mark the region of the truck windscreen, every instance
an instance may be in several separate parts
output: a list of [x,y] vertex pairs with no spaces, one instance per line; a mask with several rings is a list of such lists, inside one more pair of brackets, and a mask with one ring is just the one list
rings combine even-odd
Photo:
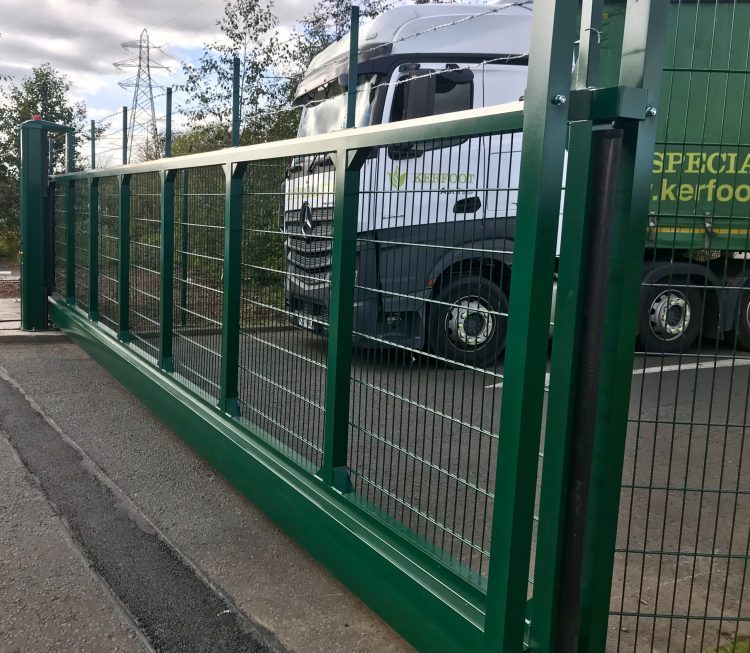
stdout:
[[[344,129],[346,125],[347,103],[347,90],[336,82],[332,82],[308,95],[305,99],[305,106],[301,115],[298,136],[302,137],[321,134]],[[376,76],[360,76],[357,88],[357,96],[355,118],[355,127],[369,126],[375,97],[374,87],[376,80]]]

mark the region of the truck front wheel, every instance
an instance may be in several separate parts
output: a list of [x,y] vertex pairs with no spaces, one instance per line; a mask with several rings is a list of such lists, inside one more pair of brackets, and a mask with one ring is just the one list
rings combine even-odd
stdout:
[[452,281],[438,291],[430,311],[428,340],[430,347],[435,354],[459,363],[483,367],[494,364],[502,354],[505,344],[507,325],[508,299],[502,288],[491,280],[477,275],[470,275]]
[[736,333],[737,341],[745,350],[750,350],[750,289],[742,291],[739,304],[739,313],[737,317]]
[[647,289],[644,299],[639,324],[639,340],[647,353],[677,353],[682,352],[692,345],[699,335],[702,309],[701,295],[697,289],[687,286],[670,287],[663,284],[666,280],[658,282],[654,287]]

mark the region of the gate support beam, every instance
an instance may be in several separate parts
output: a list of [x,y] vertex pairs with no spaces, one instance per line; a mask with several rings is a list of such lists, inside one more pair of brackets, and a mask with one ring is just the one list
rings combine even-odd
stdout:
[[505,381],[502,401],[485,625],[485,652],[522,651],[526,611],[528,577],[547,356],[552,289],[568,116],[567,101],[571,86],[571,65],[578,7],[576,0],[544,0],[535,2],[532,23],[529,75],[524,105],[523,145],[520,168],[514,263],[511,285],[505,365]]
[[352,487],[347,469],[353,320],[353,309],[355,286],[357,219],[359,205],[360,171],[370,151],[369,147],[352,151],[340,150],[335,157],[336,169],[329,318],[329,333],[327,363],[327,385],[323,461],[319,474],[325,482],[342,492],[350,492]]

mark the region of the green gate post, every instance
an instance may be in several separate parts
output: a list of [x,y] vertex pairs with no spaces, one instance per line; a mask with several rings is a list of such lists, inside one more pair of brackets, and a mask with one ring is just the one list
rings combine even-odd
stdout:
[[130,220],[131,198],[130,186],[131,176],[127,174],[120,174],[118,176],[119,194],[118,247],[118,338],[124,342],[129,342],[130,338],[129,329],[129,283],[130,261]]
[[243,200],[244,196],[243,179],[248,164],[242,162],[224,165],[226,179],[225,192],[224,262],[222,316],[221,382],[219,407],[226,413],[233,416],[239,416],[238,389],[240,310],[241,282],[241,257]]
[[357,221],[359,202],[360,171],[370,151],[369,147],[352,151],[340,150],[335,157],[336,170],[333,227],[331,280],[329,310],[329,333],[327,363],[327,386],[323,462],[319,474],[322,480],[342,492],[350,492],[352,487],[347,468],[352,345],[354,288],[355,284]]
[[592,121],[571,122],[568,165],[559,272],[555,313],[554,340],[550,368],[550,388],[544,445],[543,478],[540,500],[533,601],[531,609],[530,647],[532,651],[553,651],[557,628],[556,616],[560,600],[559,585],[563,567],[566,563],[562,555],[568,480],[568,464],[576,387],[572,381],[578,374],[577,353],[580,342],[581,322],[586,312],[583,303],[586,268],[585,264],[590,224]]
[[[561,580],[569,562],[564,556],[570,466],[576,403],[581,401],[578,391],[579,355],[586,312],[584,304],[588,268],[587,263],[591,237],[593,179],[592,120],[579,120],[570,124],[564,214],[554,324],[554,342],[550,364],[550,382],[539,512],[529,646],[532,651],[555,651],[559,642],[560,624],[557,618],[561,608]],[[582,0],[579,46],[573,83],[573,90],[582,90],[598,86],[599,38],[601,27],[603,0]]]
[[[91,320],[98,321],[99,317],[98,308],[98,287],[99,273],[98,269],[99,247],[99,177],[90,177],[89,182],[89,294],[88,300],[89,308],[89,316]],[[94,155],[92,146],[92,156]]]
[[649,197],[657,122],[655,117],[662,76],[662,48],[666,24],[667,1],[663,0],[628,0],[626,11],[619,85],[647,89],[649,109],[645,120],[623,120],[618,124],[625,132],[620,176],[615,203],[610,275],[610,298],[606,314],[601,378],[597,410],[597,423],[593,454],[592,482],[586,531],[581,610],[582,616],[579,651],[594,653],[605,649],[619,507],[622,472],[638,314],[637,310],[648,221]]
[[514,261],[511,280],[510,304],[499,439],[485,625],[485,651],[493,653],[522,651],[524,637],[529,565],[547,357],[552,288],[568,115],[567,100],[571,86],[571,65],[578,8],[577,0],[545,0],[535,2],[532,23],[529,75],[525,97],[522,153],[520,167]]
[[[67,180],[65,184],[66,230],[67,239],[66,246],[66,300],[68,304],[75,305],[76,269],[76,229],[75,180]],[[67,132],[65,136],[66,159],[65,172],[73,172],[75,165],[75,132]]]
[[21,124],[20,215],[21,253],[20,258],[21,280],[21,329],[28,331],[49,329],[47,314],[47,297],[50,291],[49,282],[52,273],[51,266],[52,238],[50,226],[50,198],[48,182],[48,161],[45,155],[48,150],[48,131],[65,132],[71,129],[42,120],[32,120]]
[[175,203],[174,186],[176,170],[168,170],[159,172],[161,190],[160,195],[161,206],[160,235],[160,314],[159,318],[160,330],[159,365],[165,372],[173,372],[173,328],[174,306],[174,218]]

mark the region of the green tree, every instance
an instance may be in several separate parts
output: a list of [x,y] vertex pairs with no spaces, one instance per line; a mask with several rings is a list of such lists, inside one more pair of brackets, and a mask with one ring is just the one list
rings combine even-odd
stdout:
[[[0,235],[14,237],[18,235],[19,219],[20,124],[39,114],[45,120],[72,126],[83,133],[83,141],[88,140],[88,133],[83,128],[86,121],[86,107],[84,102],[73,102],[70,97],[70,83],[67,77],[47,63],[35,68],[18,84],[8,83],[0,93]],[[60,165],[64,159],[64,147],[54,148],[54,163]]]
[[[319,0],[311,12],[301,22],[301,28],[292,38],[287,55],[292,79],[298,82],[304,74],[313,58],[324,49],[348,34],[350,28],[351,0]],[[364,0],[360,5],[360,19],[374,18],[385,10],[388,4],[385,0]]]
[[232,98],[233,56],[240,58],[240,95],[241,143],[246,144],[265,141],[271,125],[260,114],[279,108],[278,86],[282,81],[270,71],[278,60],[279,44],[276,32],[277,21],[269,6],[263,6],[259,0],[225,0],[224,15],[217,23],[224,37],[205,46],[197,64],[183,63],[185,82],[179,89],[189,97],[182,110],[187,115],[189,127],[214,142],[218,140],[224,147],[230,143]]

